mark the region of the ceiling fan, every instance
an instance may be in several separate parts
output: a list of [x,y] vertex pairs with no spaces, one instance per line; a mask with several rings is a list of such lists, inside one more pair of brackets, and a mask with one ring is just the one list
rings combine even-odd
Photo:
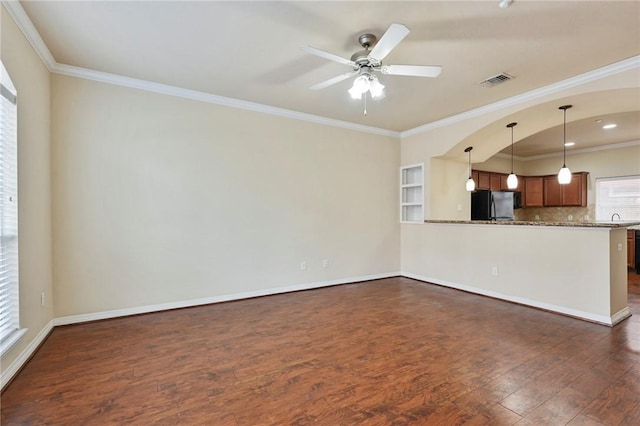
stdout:
[[382,62],[387,55],[407,36],[410,31],[405,25],[392,23],[376,44],[377,36],[367,33],[358,36],[358,42],[364,49],[353,54],[350,59],[343,58],[339,56],[310,46],[303,46],[302,49],[311,54],[352,67],[352,71],[332,78],[309,87],[313,90],[323,89],[356,75],[359,75],[354,81],[353,87],[348,91],[353,99],[359,99],[369,90],[373,99],[383,96],[384,86],[379,82],[375,73],[380,73],[386,75],[395,75],[425,77],[437,77],[441,72],[441,66],[413,65],[383,65]]

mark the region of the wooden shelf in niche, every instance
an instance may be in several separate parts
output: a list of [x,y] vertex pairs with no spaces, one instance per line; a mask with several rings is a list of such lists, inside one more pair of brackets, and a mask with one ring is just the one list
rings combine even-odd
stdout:
[[413,164],[415,165],[403,166],[400,170],[400,179],[401,183],[400,194],[400,219],[401,223],[422,223],[424,220],[424,164]]

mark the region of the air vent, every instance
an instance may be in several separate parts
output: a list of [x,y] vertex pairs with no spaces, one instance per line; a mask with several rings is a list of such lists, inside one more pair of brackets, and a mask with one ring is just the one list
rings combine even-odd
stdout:
[[487,87],[492,87],[510,80],[514,79],[514,77],[506,73],[500,73],[500,74],[493,76],[478,83],[480,86]]

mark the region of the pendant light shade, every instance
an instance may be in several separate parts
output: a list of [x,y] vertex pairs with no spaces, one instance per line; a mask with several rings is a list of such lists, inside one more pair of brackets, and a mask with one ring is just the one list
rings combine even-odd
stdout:
[[558,108],[563,110],[564,115],[563,126],[563,165],[558,174],[558,180],[559,184],[564,185],[571,183],[572,175],[570,169],[566,165],[566,110],[572,107],[572,105],[565,105]]
[[569,168],[565,166],[563,166],[560,170],[558,174],[558,180],[559,184],[568,184],[571,182],[572,178],[572,174]]
[[471,151],[474,147],[468,147],[464,150],[469,154],[468,167],[469,173],[469,177],[466,183],[466,190],[470,192],[474,192],[476,184],[472,177],[471,170]]
[[506,127],[511,129],[511,172],[507,178],[507,185],[508,189],[516,189],[518,186],[518,179],[513,170],[514,155],[513,152],[514,139],[513,134],[513,128],[518,124],[515,122],[511,122]]

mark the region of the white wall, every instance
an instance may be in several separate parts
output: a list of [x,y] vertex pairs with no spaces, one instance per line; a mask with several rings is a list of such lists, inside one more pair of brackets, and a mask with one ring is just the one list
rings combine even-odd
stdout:
[[[254,292],[312,283],[323,283],[398,272],[400,265],[398,199],[399,140],[357,132],[58,75],[52,75],[52,133],[55,314],[57,318]],[[300,261],[307,261],[307,270],[300,271]],[[329,259],[329,268],[322,268],[322,259]]]
[[[29,348],[33,349],[50,328],[53,316],[52,281],[50,169],[50,82],[49,73],[5,9],[0,5],[1,25],[1,58],[17,90],[18,96],[18,120],[19,256],[20,327],[28,328],[27,334],[1,358],[2,383],[18,368],[21,362],[18,358]],[[41,292],[45,297],[45,306],[41,307]]]

